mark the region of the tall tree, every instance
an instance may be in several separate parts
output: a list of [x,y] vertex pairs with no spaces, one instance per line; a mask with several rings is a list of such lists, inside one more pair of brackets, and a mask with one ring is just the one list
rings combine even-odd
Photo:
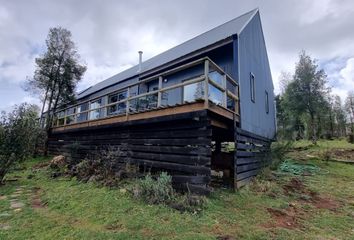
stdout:
[[345,109],[347,113],[348,118],[349,118],[351,134],[354,135],[354,91],[350,91],[352,92],[348,92],[348,95],[345,101]]
[[335,114],[336,131],[337,137],[340,137],[345,136],[346,130],[346,115],[342,105],[342,102],[340,96],[336,95],[334,98],[334,101],[333,110]]
[[39,94],[42,101],[42,106],[40,119],[43,126],[45,124],[48,134],[54,118],[54,113],[57,111],[58,107],[74,100],[75,96],[75,91],[77,84],[81,79],[86,70],[86,66],[80,63],[80,58],[75,45],[71,38],[72,37],[71,32],[66,29],[60,27],[50,28],[46,41],[46,52],[40,57],[35,59],[36,67],[33,78],[28,79],[26,89],[34,94]]
[[319,136],[318,129],[319,129],[318,122],[321,121],[321,117],[320,113],[325,102],[325,95],[328,90],[326,86],[326,74],[322,69],[318,69],[318,66],[314,60],[304,51],[302,51],[299,56],[299,61],[296,65],[294,78],[288,85],[285,91],[285,105],[293,114],[300,115],[304,115],[308,120],[307,128],[309,137],[315,145]]

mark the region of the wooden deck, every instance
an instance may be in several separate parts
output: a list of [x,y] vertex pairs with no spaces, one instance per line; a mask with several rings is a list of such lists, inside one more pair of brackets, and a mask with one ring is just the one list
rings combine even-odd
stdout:
[[[214,104],[210,102],[206,108],[204,101],[200,102],[191,103],[169,107],[164,107],[148,110],[143,112],[139,112],[134,114],[126,115],[125,114],[121,115],[108,117],[101,119],[91,120],[83,122],[70,124],[64,126],[58,127],[53,127],[52,130],[53,133],[64,131],[64,130],[86,128],[96,126],[107,125],[115,123],[119,123],[138,120],[146,119],[150,119],[158,117],[175,115],[176,114],[187,113],[204,110],[208,110],[218,115],[222,118],[233,120],[235,116],[238,122],[240,117],[229,110]],[[226,125],[222,121],[217,119],[212,119],[212,125],[219,127],[225,128]]]

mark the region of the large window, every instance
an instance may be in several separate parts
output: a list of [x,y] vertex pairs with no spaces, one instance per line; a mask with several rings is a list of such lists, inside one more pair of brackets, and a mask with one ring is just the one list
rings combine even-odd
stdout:
[[255,77],[253,73],[250,73],[250,91],[251,101],[254,102],[255,102]]
[[[108,106],[107,109],[107,115],[110,116],[115,115],[122,114],[126,112],[126,102],[121,102],[116,104]],[[127,91],[121,91],[123,92],[116,93],[108,96],[108,104],[110,104],[118,102],[123,100],[127,98]]]
[[269,98],[268,93],[269,92],[265,91],[265,108],[267,115],[269,112]]

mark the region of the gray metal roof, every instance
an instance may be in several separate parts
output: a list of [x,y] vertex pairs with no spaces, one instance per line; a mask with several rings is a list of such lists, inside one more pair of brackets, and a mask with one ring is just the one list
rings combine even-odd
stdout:
[[[141,74],[145,72],[170,62],[174,60],[184,56],[190,53],[208,46],[225,39],[235,34],[239,34],[247,24],[253,17],[258,11],[258,8],[253,10],[223,24],[210,30],[187,41],[162,53],[147,60],[142,63],[142,67]],[[85,90],[78,94],[79,99],[87,96],[102,89],[110,86],[122,81],[133,77],[138,74],[138,64],[101,82]]]

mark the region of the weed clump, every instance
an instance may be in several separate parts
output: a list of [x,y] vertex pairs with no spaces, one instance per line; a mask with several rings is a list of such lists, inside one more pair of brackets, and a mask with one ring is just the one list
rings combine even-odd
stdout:
[[172,186],[172,177],[163,171],[155,181],[150,174],[146,175],[142,180],[138,180],[138,184],[134,192],[134,196],[142,198],[145,201],[151,204],[169,203],[175,199],[175,193]]
[[206,202],[206,198],[204,196],[194,195],[189,193],[182,194],[175,191],[172,185],[172,177],[165,172],[161,172],[160,175],[155,178],[150,174],[146,175],[143,179],[139,179],[136,183],[131,190],[133,196],[137,199],[141,199],[146,202],[150,204],[162,204],[173,208],[183,212],[186,211],[190,212],[197,213],[201,211]]

